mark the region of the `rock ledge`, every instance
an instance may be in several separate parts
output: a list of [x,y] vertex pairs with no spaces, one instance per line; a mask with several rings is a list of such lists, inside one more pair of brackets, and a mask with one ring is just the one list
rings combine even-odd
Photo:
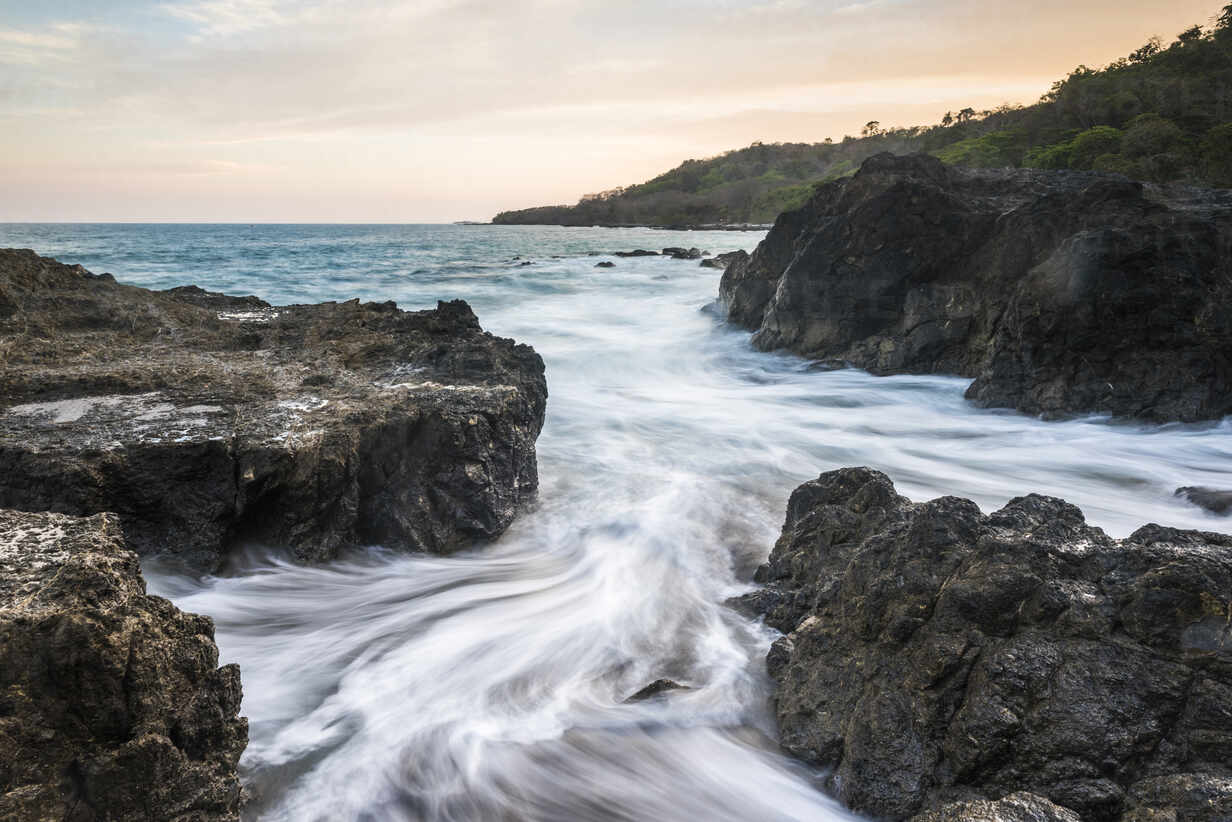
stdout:
[[499,535],[537,492],[535,441],[542,425],[547,394],[542,361],[531,348],[483,332],[466,302],[456,301],[429,311],[403,312],[392,303],[271,306],[254,297],[231,297],[190,286],[158,293],[19,250],[0,250],[0,465],[0,507],[87,515],[110,511],[119,515],[130,543],[139,553],[172,552],[194,567],[213,569],[238,540],[290,546],[302,560],[327,559],[345,547],[369,543],[442,553]]

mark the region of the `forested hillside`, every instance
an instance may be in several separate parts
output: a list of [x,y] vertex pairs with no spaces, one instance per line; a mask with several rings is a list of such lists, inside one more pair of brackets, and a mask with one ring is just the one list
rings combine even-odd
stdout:
[[1166,47],[1157,37],[1101,70],[1079,66],[1035,104],[977,112],[970,108],[946,114],[939,125],[884,129],[878,121],[867,123],[861,136],[819,143],[758,143],[705,160],[690,160],[648,182],[585,197],[574,206],[550,206],[498,213],[492,222],[508,224],[619,225],[697,225],[771,222],[781,212],[805,202],[815,184],[853,173],[863,160],[879,152],[930,152],[948,163],[980,167],[1025,167],[1111,171],[1154,183],[1179,181],[1218,187],[1232,187],[1232,4],[1226,6],[1211,26],[1191,26]]

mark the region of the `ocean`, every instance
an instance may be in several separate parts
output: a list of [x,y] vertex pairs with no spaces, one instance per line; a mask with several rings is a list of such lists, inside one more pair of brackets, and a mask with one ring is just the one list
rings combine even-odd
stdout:
[[[986,513],[1029,491],[1064,497],[1115,537],[1148,522],[1218,531],[1227,524],[1171,496],[1178,485],[1232,486],[1232,423],[1144,425],[1091,417],[1048,423],[1010,411],[974,409],[962,397],[968,379],[932,376],[873,377],[857,370],[823,371],[792,355],[754,351],[746,331],[727,325],[714,304],[720,273],[689,260],[608,257],[614,251],[691,245],[716,253],[755,246],[762,233],[497,226],[369,225],[0,225],[0,245],[22,247],[153,289],[187,284],[284,303],[391,299],[409,310],[460,297],[470,302],[485,329],[532,345],[545,359],[550,398],[539,447],[540,499],[497,543],[447,558],[397,554],[376,546],[321,567],[298,566],[277,546],[250,547],[220,576],[188,577],[149,559],[144,566],[152,591],[214,618],[223,661],[240,663],[252,740],[242,762],[252,820],[812,820],[850,817],[817,789],[823,775],[777,752],[763,660],[775,633],[723,604],[752,587],[751,576],[776,539],[791,488],[827,469],[862,464],[882,470],[913,500],[949,494],[973,498]],[[629,704],[624,699],[659,677],[689,686],[659,699]]]

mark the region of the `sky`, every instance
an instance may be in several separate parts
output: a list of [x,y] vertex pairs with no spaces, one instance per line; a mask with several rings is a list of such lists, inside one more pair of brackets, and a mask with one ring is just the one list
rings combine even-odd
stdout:
[[1224,0],[655,0],[0,0],[0,221],[198,220],[202,221],[423,222],[488,219],[499,210],[576,201],[584,194],[647,180],[689,158],[710,156],[760,140],[816,142],[855,133],[870,119],[889,127],[936,123],[947,110],[1032,102],[1076,65],[1103,66],[1157,35],[1167,40],[1194,23],[1208,24]]

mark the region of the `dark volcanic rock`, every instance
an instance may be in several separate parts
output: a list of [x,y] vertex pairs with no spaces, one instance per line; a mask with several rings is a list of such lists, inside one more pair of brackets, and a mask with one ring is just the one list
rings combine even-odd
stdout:
[[1204,487],[1183,487],[1176,490],[1175,495],[1183,497],[1193,504],[1205,509],[1213,513],[1221,515],[1232,513],[1232,491],[1215,489]]
[[782,743],[788,751],[831,769],[838,798],[860,812],[898,819],[954,801],[1001,797],[1018,790],[1038,794],[1092,822],[1150,818],[1127,815],[1165,795],[1187,791],[1182,774],[1201,774],[1190,793],[1227,807],[1232,763],[1232,537],[1146,525],[1122,541],[1086,525],[1079,509],[1058,499],[1028,495],[985,517],[970,500],[945,497],[917,505],[898,495],[885,475],[862,467],[831,472],[798,488],[791,496],[782,536],[757,577],[768,586],[748,599],[783,636],[768,654]]
[[599,268],[611,268],[615,266],[615,263],[610,261],[601,261],[603,262],[596,263],[594,267]]
[[659,252],[639,249],[632,251],[620,251],[614,252],[614,256],[623,257],[634,257],[655,256],[659,256]]
[[674,259],[689,260],[695,260],[700,259],[703,255],[702,251],[697,248],[668,247],[662,250],[662,254]]
[[164,599],[146,594],[135,554],[125,547],[118,518],[105,514],[83,519],[57,514],[0,511],[0,818],[13,821],[173,820],[183,822],[237,820],[240,791],[235,767],[247,740],[247,722],[237,716],[241,700],[239,669],[234,664],[219,668],[211,619],[179,611]]
[[623,701],[627,703],[632,703],[644,701],[655,697],[672,690],[689,690],[689,687],[680,684],[670,679],[658,679],[644,687]]
[[976,800],[952,803],[937,810],[924,813],[912,818],[911,822],[1083,822],[1078,815],[1032,793],[1018,792],[998,801]]
[[441,303],[436,310],[403,313],[391,302],[272,307],[254,298],[231,298],[194,289],[154,292],[98,278],[27,251],[0,251],[0,309],[0,474],[0,507],[87,515],[107,511],[120,515],[129,543],[140,553],[173,552],[195,566],[214,567],[228,546],[241,539],[290,546],[301,559],[326,559],[345,546],[373,543],[442,553],[501,533],[537,490],[534,442],[542,425],[546,396],[542,362],[531,348],[485,334],[465,302]]
[[711,258],[702,260],[699,266],[711,268],[725,269],[734,261],[748,256],[747,252],[741,250],[723,253]]
[[1115,175],[1024,170],[978,170],[946,167],[933,157],[882,155],[868,159],[855,177],[826,184],[803,208],[783,214],[750,258],[735,261],[724,274],[720,292],[733,321],[756,330],[753,343],[763,349],[786,348],[811,358],[848,363],[875,373],[942,373],[976,377],[966,396],[981,406],[1003,406],[1050,416],[1072,412],[1103,412],[1160,421],[1217,418],[1232,412],[1232,193],[1146,186]]

